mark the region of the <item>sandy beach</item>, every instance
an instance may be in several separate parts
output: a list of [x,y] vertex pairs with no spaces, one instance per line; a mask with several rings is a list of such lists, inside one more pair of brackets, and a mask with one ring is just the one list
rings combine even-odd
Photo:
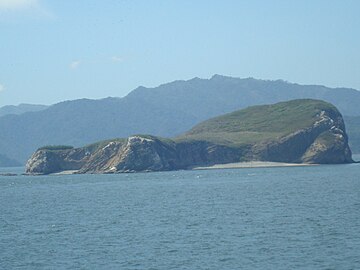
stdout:
[[[211,166],[199,166],[191,168],[191,170],[199,170],[220,169],[225,169],[244,168],[254,168],[275,167],[289,167],[310,166],[318,165],[316,164],[292,163],[275,162],[257,161],[253,161],[251,162],[239,162],[235,163],[219,164],[215,164]],[[67,171],[62,171],[50,174],[53,175],[68,175],[75,174],[79,171],[77,170],[65,170]]]
[[50,174],[51,175],[68,175],[75,174],[79,171],[77,170],[64,170],[66,171],[62,171]]
[[273,162],[259,161],[253,161],[251,162],[241,162],[233,163],[221,164],[217,164],[210,166],[202,166],[191,168],[194,170],[198,170],[217,169],[222,169],[243,168],[252,168],[273,167],[284,167],[313,166],[317,164],[292,163]]

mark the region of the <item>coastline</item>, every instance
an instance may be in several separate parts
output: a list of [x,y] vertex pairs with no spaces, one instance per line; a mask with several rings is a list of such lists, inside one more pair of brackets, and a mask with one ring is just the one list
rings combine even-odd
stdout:
[[54,173],[49,174],[51,175],[70,175],[75,174],[79,171],[77,170],[65,170],[63,171],[58,172]]
[[[316,166],[320,164],[295,163],[274,162],[262,161],[254,161],[250,162],[240,162],[232,163],[220,164],[216,164],[209,166],[199,166],[187,168],[190,170],[201,170],[222,169],[226,169],[247,168],[256,168],[277,167],[293,167],[312,166]],[[51,175],[68,175],[77,174],[78,170],[67,170],[58,172],[54,173],[49,174]]]
[[[249,162],[241,162],[221,164],[216,164],[208,166],[196,166],[188,168],[187,170],[202,170],[223,169],[227,169],[248,168],[260,168],[283,167],[297,167],[314,166],[318,166],[322,164],[297,163],[274,162],[264,161],[251,161]],[[63,170],[65,171],[60,171],[55,173],[51,173],[48,175],[69,175],[78,174],[78,170]],[[354,163],[360,163],[360,161],[354,161]],[[27,175],[29,174],[25,174],[23,175]]]
[[216,164],[209,166],[203,166],[193,167],[192,170],[198,170],[219,169],[225,169],[244,168],[256,168],[277,167],[290,167],[311,166],[315,166],[319,164],[296,163],[271,162],[265,161],[253,161],[251,162],[240,162],[234,163],[220,164]]

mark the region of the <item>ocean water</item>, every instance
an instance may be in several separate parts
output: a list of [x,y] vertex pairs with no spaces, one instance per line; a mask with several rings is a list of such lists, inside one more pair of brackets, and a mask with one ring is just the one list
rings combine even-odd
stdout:
[[0,177],[0,269],[205,269],[360,269],[360,164],[298,167],[258,168],[107,175],[31,176]]

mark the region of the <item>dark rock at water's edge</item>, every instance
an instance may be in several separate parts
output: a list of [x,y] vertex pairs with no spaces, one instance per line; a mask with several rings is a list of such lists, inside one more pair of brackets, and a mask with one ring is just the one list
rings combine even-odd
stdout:
[[16,176],[19,174],[11,173],[0,173],[0,176]]
[[35,152],[28,161],[26,167],[26,174],[47,174],[65,171],[76,171],[76,173],[110,173],[156,171],[165,171],[183,169],[188,169],[195,166],[205,166],[246,161],[263,161],[318,164],[337,164],[353,162],[343,119],[341,115],[333,105],[322,101],[306,99],[283,102],[272,105],[255,106],[208,120],[198,125],[180,137],[169,139],[146,135],[136,135],[123,139],[117,139],[105,141],[79,148],[70,149],[42,148]]

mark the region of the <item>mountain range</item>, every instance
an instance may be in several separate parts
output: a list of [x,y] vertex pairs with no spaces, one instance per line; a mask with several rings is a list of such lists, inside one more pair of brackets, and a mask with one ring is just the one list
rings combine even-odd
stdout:
[[194,78],[186,81],[180,80],[158,86],[154,88],[139,87],[122,98],[107,98],[99,100],[84,99],[61,102],[39,111],[26,112],[18,115],[12,114],[3,115],[0,119],[0,153],[8,158],[24,163],[39,146],[60,144],[64,145],[82,146],[96,141],[120,137],[127,137],[133,134],[151,134],[155,136],[172,137],[182,134],[196,124],[210,118],[253,105],[274,103],[293,99],[306,98],[320,99],[334,104],[345,117],[346,124],[350,120],[349,129],[350,144],[353,149],[359,149],[360,140],[350,128],[356,128],[360,117],[360,92],[354,89],[346,88],[332,88],[316,85],[301,85],[279,80],[274,81],[249,78],[242,79],[218,75],[215,75],[209,79]]
[[16,106],[12,105],[9,105],[1,107],[0,108],[0,117],[6,115],[11,114],[15,114],[17,115],[22,114],[27,112],[40,111],[45,109],[49,106],[44,105],[28,104],[20,104]]

